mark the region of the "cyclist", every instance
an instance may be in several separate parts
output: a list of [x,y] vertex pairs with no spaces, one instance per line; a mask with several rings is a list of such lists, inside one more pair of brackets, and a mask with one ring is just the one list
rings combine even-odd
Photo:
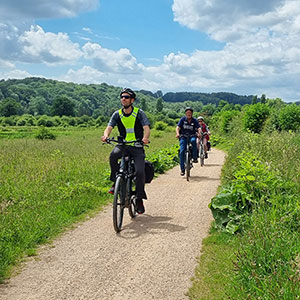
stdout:
[[[205,158],[208,158],[207,150],[208,152],[207,141],[208,143],[210,133],[208,127],[204,122],[204,118],[201,116],[200,115],[197,119],[199,123],[203,135],[203,143],[205,155]],[[197,146],[199,150],[199,146],[200,140],[198,137],[197,142]]]
[[[120,99],[122,107],[120,110],[114,112],[107,126],[101,139],[105,143],[116,124],[120,135],[127,141],[141,140],[145,144],[149,144],[150,128],[150,123],[144,112],[140,109],[133,106],[136,96],[135,92],[129,88],[124,88],[120,93]],[[133,157],[134,161],[136,180],[136,197],[137,211],[140,215],[145,212],[143,201],[143,199],[147,199],[147,197],[144,189],[145,185],[145,156],[144,149],[141,144],[137,144],[128,145],[126,151]],[[110,180],[114,182],[109,192],[109,193],[113,194],[117,171],[119,170],[118,159],[120,159],[122,155],[122,149],[117,145],[110,154],[110,165],[111,171]]]
[[184,164],[186,147],[187,143],[187,138],[183,137],[179,137],[182,135],[195,135],[195,136],[191,137],[191,141],[193,148],[192,154],[193,162],[198,162],[198,154],[196,142],[196,135],[201,133],[201,129],[199,124],[197,120],[193,117],[193,110],[190,106],[185,109],[185,116],[180,119],[176,128],[176,138],[180,138],[179,143],[180,141],[180,160],[181,176],[185,176],[185,169]]

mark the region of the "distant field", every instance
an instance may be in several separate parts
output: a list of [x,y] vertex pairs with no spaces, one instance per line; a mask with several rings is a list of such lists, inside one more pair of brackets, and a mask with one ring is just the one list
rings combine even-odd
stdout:
[[[7,274],[7,268],[17,262],[24,252],[30,255],[35,253],[35,246],[53,236],[89,212],[95,210],[111,200],[111,196],[106,193],[109,182],[108,177],[109,171],[108,156],[113,147],[107,145],[103,145],[100,139],[104,129],[78,128],[69,129],[53,128],[49,129],[57,135],[56,140],[38,140],[32,137],[36,132],[24,129],[23,133],[26,138],[16,138],[19,133],[13,128],[9,131],[1,131],[0,135],[10,132],[10,138],[0,138],[0,267],[0,282]],[[161,148],[170,146],[177,143],[173,128],[168,131],[160,132],[152,131],[152,135],[150,147],[146,149],[146,153],[151,153]]]

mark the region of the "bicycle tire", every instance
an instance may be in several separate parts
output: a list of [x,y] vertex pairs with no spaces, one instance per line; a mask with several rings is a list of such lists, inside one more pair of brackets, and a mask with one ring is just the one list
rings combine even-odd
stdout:
[[204,152],[203,145],[201,145],[200,158],[200,163],[201,167],[204,166],[204,162],[205,156]]
[[121,231],[123,219],[125,203],[125,188],[124,179],[121,177],[117,177],[115,185],[114,197],[113,204],[113,221],[114,229],[117,233]]
[[186,158],[185,160],[186,174],[186,180],[189,181],[190,175],[190,157],[191,159],[189,151],[186,151],[186,156],[185,154]]
[[136,198],[134,194],[133,196],[132,189],[132,180],[133,179],[129,178],[127,180],[127,188],[128,206],[128,211],[131,218],[134,218],[136,215]]

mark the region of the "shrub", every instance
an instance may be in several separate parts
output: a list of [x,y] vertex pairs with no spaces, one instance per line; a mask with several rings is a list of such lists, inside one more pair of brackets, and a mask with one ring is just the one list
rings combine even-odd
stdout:
[[37,125],[40,126],[51,127],[55,126],[55,124],[51,117],[47,116],[43,116],[39,118],[37,122]]
[[295,131],[300,128],[300,106],[295,105],[297,104],[293,104],[291,105],[287,105],[283,108],[280,111],[278,117],[279,126],[281,130],[290,130]]
[[50,130],[44,127],[41,127],[38,131],[35,137],[38,139],[42,140],[46,139],[50,139],[55,140],[56,138],[56,136],[51,132],[50,131]]
[[25,126],[26,124],[26,119],[24,118],[20,118],[16,123],[17,126]]
[[243,120],[244,125],[244,129],[249,130],[255,133],[260,133],[263,127],[264,123],[269,115],[270,111],[269,107],[265,104],[259,103],[256,104],[247,106],[245,109],[245,112]]
[[158,121],[157,123],[156,121],[155,128],[156,130],[163,131],[167,128],[167,124],[166,123],[162,121]]

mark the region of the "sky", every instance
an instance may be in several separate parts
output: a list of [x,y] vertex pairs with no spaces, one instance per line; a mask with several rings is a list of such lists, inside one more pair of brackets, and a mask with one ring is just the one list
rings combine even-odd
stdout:
[[242,95],[260,95],[265,94],[267,98],[280,98],[287,102],[300,101],[300,0],[156,0],[0,0],[0,79],[34,77],[41,77],[69,82],[91,84],[106,83],[110,85],[132,88],[136,90],[144,89],[154,92],[160,89],[163,93],[172,92],[230,92]]

